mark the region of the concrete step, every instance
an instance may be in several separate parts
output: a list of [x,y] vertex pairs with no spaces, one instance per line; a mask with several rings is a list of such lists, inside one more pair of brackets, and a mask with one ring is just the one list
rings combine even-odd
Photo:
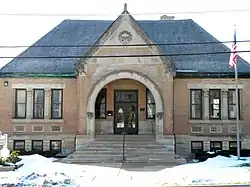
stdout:
[[[140,144],[136,143],[132,144],[134,143],[129,144],[128,143],[124,144],[126,146],[124,147],[139,148],[164,148],[164,146],[159,144],[145,144],[147,143],[143,144],[145,143]],[[110,143],[98,142],[93,142],[95,143],[91,143],[86,146],[87,147],[113,147],[111,148],[119,147],[123,147],[123,144],[121,143],[112,143],[114,144]]]
[[[111,153],[118,154],[123,152],[123,150],[122,149],[118,150],[108,149],[97,150],[91,149],[93,150],[87,149],[86,150],[78,151],[77,150],[74,154],[82,155],[95,154],[107,154]],[[137,154],[135,153],[140,154],[173,154],[173,153],[166,150],[151,150],[153,149],[149,150],[145,149],[146,150],[135,150],[137,149],[131,150],[127,149],[126,148],[125,153],[133,154]]]

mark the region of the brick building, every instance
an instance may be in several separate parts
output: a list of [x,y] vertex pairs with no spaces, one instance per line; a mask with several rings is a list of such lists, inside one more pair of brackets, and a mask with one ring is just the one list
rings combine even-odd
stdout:
[[[56,149],[63,151],[81,150],[85,145],[99,137],[105,138],[118,137],[123,133],[125,126],[127,135],[135,138],[147,137],[164,146],[168,152],[184,155],[188,155],[193,151],[199,149],[207,150],[211,148],[226,149],[234,148],[236,144],[236,121],[234,71],[228,67],[229,53],[217,53],[221,52],[229,52],[228,48],[222,44],[192,20],[175,20],[171,17],[163,16],[161,20],[151,21],[136,21],[125,8],[123,12],[115,21],[85,20],[65,20],[1,69],[0,90],[0,130],[9,134],[9,148],[14,149],[41,149],[45,150]],[[241,137],[241,148],[249,148],[250,134],[250,84],[249,80],[250,72],[250,65],[242,59],[238,58]],[[172,43],[176,45],[161,45]],[[201,55],[196,53],[211,53]]]

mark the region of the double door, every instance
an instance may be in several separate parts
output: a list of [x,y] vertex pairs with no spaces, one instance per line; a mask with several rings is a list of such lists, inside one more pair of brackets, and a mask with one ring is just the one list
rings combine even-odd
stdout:
[[[121,134],[125,132],[127,134],[138,134],[138,103],[134,100],[131,99],[131,100],[123,102],[115,101],[115,107],[114,126],[114,133],[117,134]],[[137,92],[135,92],[136,95],[137,97]],[[127,92],[123,93],[126,94],[126,93]]]

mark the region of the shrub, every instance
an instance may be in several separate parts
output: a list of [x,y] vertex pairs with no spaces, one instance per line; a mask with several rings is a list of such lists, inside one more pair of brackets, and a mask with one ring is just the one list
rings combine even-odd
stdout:
[[11,163],[15,164],[15,163],[20,161],[22,159],[17,156],[19,155],[17,151],[13,151],[8,158],[0,158],[0,164],[3,165],[6,163]]

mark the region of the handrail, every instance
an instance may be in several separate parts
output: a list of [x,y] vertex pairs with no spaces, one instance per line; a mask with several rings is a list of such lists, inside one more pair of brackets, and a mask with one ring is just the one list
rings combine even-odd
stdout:
[[125,140],[126,132],[126,128],[124,125],[123,138],[123,157],[122,161],[124,162],[126,158],[125,157]]

